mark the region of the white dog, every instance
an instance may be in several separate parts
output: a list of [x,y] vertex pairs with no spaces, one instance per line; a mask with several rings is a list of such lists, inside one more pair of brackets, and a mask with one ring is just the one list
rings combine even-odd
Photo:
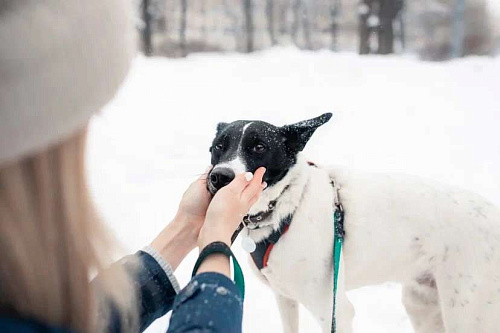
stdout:
[[298,332],[298,303],[303,304],[319,322],[324,332],[330,332],[332,318],[333,276],[333,226],[335,185],[340,186],[339,197],[345,212],[344,228],[345,238],[336,305],[337,333],[347,333],[352,331],[353,308],[346,295],[346,290],[392,281],[403,284],[403,302],[416,332],[500,332],[500,210],[479,196],[472,193],[413,177],[398,175],[364,174],[343,170],[320,168],[310,165],[300,153],[316,129],[330,119],[331,113],[317,118],[279,128],[261,121],[239,121],[228,124],[220,124],[211,149],[213,169],[208,178],[208,189],[213,193],[233,179],[235,174],[247,171],[254,171],[261,166],[268,168],[264,179],[269,185],[245,219],[245,235],[258,245],[252,256],[256,272],[275,292],[285,332]]

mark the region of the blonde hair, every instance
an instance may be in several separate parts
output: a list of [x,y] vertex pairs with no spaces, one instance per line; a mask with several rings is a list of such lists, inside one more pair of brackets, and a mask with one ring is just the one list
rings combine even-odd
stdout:
[[108,313],[98,309],[99,304],[113,304],[122,316],[121,327],[125,330],[136,327],[134,316],[134,293],[127,275],[121,265],[115,265],[99,278],[99,293],[89,283],[90,275],[110,263],[113,242],[97,217],[89,196],[85,176],[85,161],[86,129],[61,143],[35,155],[0,167],[0,252],[2,256],[0,263],[0,312],[11,312],[23,317],[35,319],[45,323],[79,332],[94,332],[105,327]]

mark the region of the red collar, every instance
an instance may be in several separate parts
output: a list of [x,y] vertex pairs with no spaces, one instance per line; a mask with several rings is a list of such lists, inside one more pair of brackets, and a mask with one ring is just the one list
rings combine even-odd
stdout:
[[[268,262],[270,254],[275,244],[276,243],[270,243],[267,248],[264,254],[262,261],[263,268],[267,267]],[[289,229],[289,225],[287,225],[283,230],[282,234],[281,235],[285,234],[288,230]]]

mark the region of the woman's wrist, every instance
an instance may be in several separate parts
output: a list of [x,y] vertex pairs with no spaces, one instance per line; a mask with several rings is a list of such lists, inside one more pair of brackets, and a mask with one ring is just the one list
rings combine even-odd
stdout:
[[[200,253],[205,247],[214,242],[222,242],[231,247],[231,239],[232,233],[229,232],[226,225],[219,223],[211,223],[210,221],[206,221],[200,233],[198,242]],[[229,258],[223,254],[212,254],[205,259],[198,269],[197,274],[208,272],[216,272],[230,277],[230,267]]]
[[189,220],[189,217],[181,214],[177,214],[173,221],[169,223],[153,241],[150,246],[157,252],[171,265],[174,271],[178,267],[181,262],[187,255],[192,250],[196,247],[199,232],[196,226],[196,224]]
[[221,227],[223,226],[212,225],[205,223],[200,233],[198,241],[198,246],[201,252],[208,244],[215,242],[223,242],[229,246],[231,246],[231,239],[232,233],[230,234],[226,228]]
[[202,227],[198,241],[198,245],[201,251],[206,245],[216,241],[221,241],[225,243],[229,246],[231,246],[231,239],[240,222],[243,218],[243,216],[223,216],[225,215],[213,216],[212,214],[208,214]]

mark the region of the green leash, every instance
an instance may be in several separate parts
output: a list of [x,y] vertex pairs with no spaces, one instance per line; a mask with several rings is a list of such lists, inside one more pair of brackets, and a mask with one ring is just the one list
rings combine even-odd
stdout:
[[336,333],[336,318],[335,314],[336,308],[336,298],[337,292],[338,276],[340,268],[340,262],[342,247],[344,239],[344,231],[343,227],[344,217],[344,211],[342,206],[338,201],[334,204],[336,208],[334,214],[334,244],[333,248],[334,264],[334,275],[333,298],[332,323],[331,329],[331,333]]
[[[336,318],[335,314],[336,306],[336,300],[338,281],[338,276],[340,268],[340,262],[343,243],[345,234],[343,226],[344,222],[344,211],[342,205],[338,202],[335,203],[334,222],[334,244],[333,248],[334,264],[334,275],[333,298],[333,307],[331,333],[336,333]],[[245,286],[244,277],[240,265],[233,255],[234,280],[241,293],[243,300],[245,295]]]
[[242,272],[242,270],[238,262],[235,257],[235,256],[232,257],[233,263],[233,267],[234,281],[236,285],[240,291],[241,292],[242,300],[244,300],[245,294],[245,285],[244,276]]
[[220,241],[216,241],[209,244],[201,251],[199,256],[193,268],[192,277],[194,277],[202,263],[206,258],[212,254],[217,253],[223,254],[227,256],[232,258],[233,264],[233,279],[242,296],[242,299],[244,299],[245,293],[245,285],[244,276],[241,267],[238,262],[235,256],[228,245]]
[[[332,325],[331,332],[336,333],[336,319],[335,315],[336,305],[336,299],[338,280],[338,276],[340,268],[340,262],[341,254],[344,238],[343,222],[344,220],[344,211],[342,205],[339,203],[335,203],[336,208],[334,214],[334,244],[333,248],[334,264],[334,277],[333,300],[333,304]],[[243,300],[245,295],[245,284],[243,272],[240,266],[234,255],[232,257],[233,265],[234,281],[241,293]]]
[[[336,184],[332,179],[332,185],[334,188],[334,199],[335,209],[333,218],[334,220],[334,246],[333,244],[334,269],[333,303],[331,333],[336,333],[336,318],[335,314],[336,306],[336,300],[338,281],[338,277],[340,269],[340,262],[343,243],[345,234],[344,229],[344,210],[342,205],[340,202],[338,194],[339,187]],[[244,276],[241,268],[233,253],[232,253],[233,267],[234,281],[241,293],[243,300],[245,295],[245,285]],[[241,230],[243,225],[240,225],[238,229],[232,237],[232,243]]]

